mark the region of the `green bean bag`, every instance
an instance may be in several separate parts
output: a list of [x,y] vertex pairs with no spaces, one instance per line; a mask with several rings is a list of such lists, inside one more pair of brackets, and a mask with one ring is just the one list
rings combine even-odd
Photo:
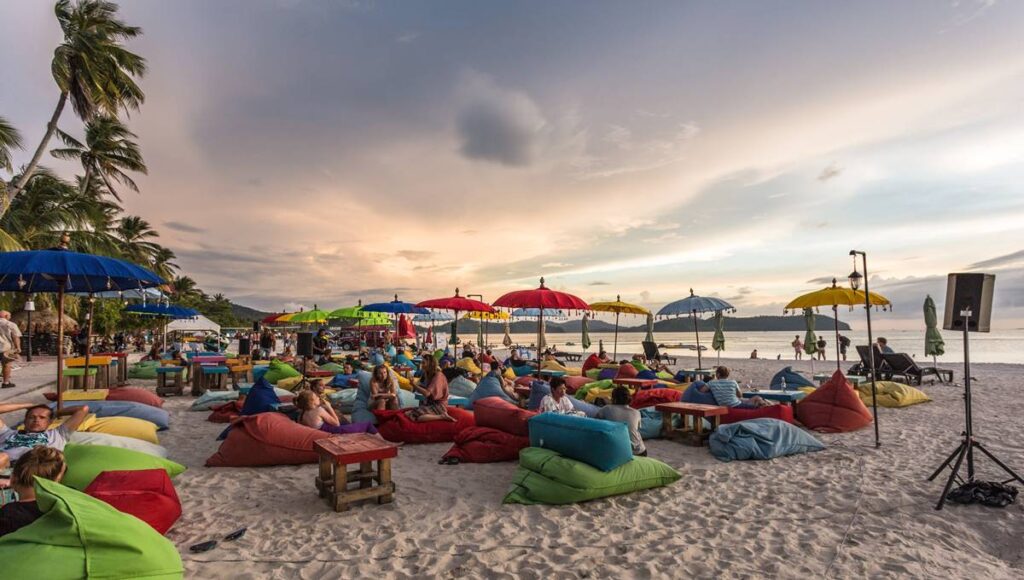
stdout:
[[302,374],[289,364],[274,360],[269,363],[269,369],[263,377],[271,384],[276,384],[279,380],[292,377],[298,377]]
[[532,447],[520,451],[520,466],[514,475],[511,487],[504,499],[504,503],[561,505],[582,502],[600,498],[668,485],[680,479],[680,473],[664,463],[647,457],[635,457],[630,461],[608,472],[604,472],[585,463],[570,459],[550,450]]
[[121,512],[105,502],[49,480],[36,479],[37,504],[44,515],[33,523],[0,538],[0,553],[3,559],[2,576],[6,578],[34,578],[52,580],[91,578],[137,578],[156,579],[183,578],[183,566],[175,545],[138,518]]
[[598,380],[584,385],[577,389],[573,396],[579,400],[586,400],[588,393],[592,390],[610,389],[614,386],[612,380],[608,379],[604,380]]
[[155,380],[157,377],[156,369],[161,366],[160,361],[141,361],[130,366],[128,370],[128,377],[134,379],[151,379]]
[[319,370],[324,371],[328,371],[332,372],[336,374],[340,373],[344,371],[344,366],[337,363],[331,362],[319,366]]
[[594,380],[597,380],[600,374],[601,370],[600,368],[593,368],[588,370],[583,374],[587,377]]
[[175,462],[149,454],[124,448],[110,447],[102,445],[81,445],[68,443],[64,451],[67,468],[63,481],[66,486],[83,490],[103,471],[125,471],[149,469],[164,469],[172,479],[185,471],[185,467]]

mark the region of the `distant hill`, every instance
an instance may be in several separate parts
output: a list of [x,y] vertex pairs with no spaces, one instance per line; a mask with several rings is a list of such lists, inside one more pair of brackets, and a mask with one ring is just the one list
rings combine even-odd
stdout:
[[232,302],[231,311],[232,315],[236,318],[243,321],[250,322],[263,319],[272,313],[264,312],[245,306],[233,303]]
[[[804,332],[805,328],[803,316],[777,316],[731,317],[726,316],[725,321],[725,331],[781,331]],[[687,332],[693,330],[693,321],[689,318],[676,318],[655,321],[655,332]],[[580,333],[582,320],[572,320],[560,323],[556,322],[546,323],[546,331],[550,333]],[[510,332],[514,334],[535,333],[537,328],[535,320],[524,320],[510,324]],[[834,330],[834,318],[816,314],[815,323],[815,331]],[[612,332],[615,328],[614,324],[601,320],[590,320],[589,325],[590,332]],[[478,322],[464,319],[459,321],[459,334],[477,333]],[[646,322],[638,325],[624,324],[619,327],[619,332],[646,332]],[[714,321],[710,319],[698,319],[698,327],[700,331],[714,331]],[[504,323],[487,323],[487,330],[490,334],[503,333]],[[838,328],[842,331],[850,330],[850,325],[840,320]],[[449,328],[450,324],[438,326],[438,330]],[[635,320],[640,317],[629,317]]]

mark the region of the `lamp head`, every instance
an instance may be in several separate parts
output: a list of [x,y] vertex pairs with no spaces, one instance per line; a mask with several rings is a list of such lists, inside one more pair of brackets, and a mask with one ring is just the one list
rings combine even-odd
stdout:
[[862,274],[861,274],[855,269],[849,276],[850,287],[854,290],[859,290],[860,285],[863,278]]

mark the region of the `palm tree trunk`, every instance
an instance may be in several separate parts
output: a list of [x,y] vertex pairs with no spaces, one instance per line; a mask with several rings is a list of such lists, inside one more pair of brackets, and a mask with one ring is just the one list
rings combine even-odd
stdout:
[[92,176],[92,170],[91,166],[86,166],[85,169],[80,191],[83,194],[88,191],[89,182]]
[[48,124],[43,138],[36,150],[29,164],[17,182],[9,193],[7,203],[4,207],[0,207],[0,217],[4,214],[11,203],[24,187],[35,171],[49,142],[56,130],[58,121],[67,102],[68,92],[62,92],[54,112]]

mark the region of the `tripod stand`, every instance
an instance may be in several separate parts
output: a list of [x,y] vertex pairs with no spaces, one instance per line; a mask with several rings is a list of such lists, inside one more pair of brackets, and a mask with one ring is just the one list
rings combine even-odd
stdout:
[[[964,388],[965,426],[960,444],[930,476],[927,481],[932,481],[947,467],[952,463],[951,471],[935,509],[941,510],[954,483],[958,481],[961,485],[973,482],[975,477],[974,450],[977,449],[990,459],[1011,477],[1001,483],[1008,483],[1015,480],[1024,485],[1024,480],[985,448],[981,443],[974,438],[973,430],[971,384],[969,349],[969,321],[972,313],[970,309],[965,309],[960,313],[964,320],[963,326],[964,358]],[[958,474],[960,469],[966,458],[967,475],[966,480]]]

